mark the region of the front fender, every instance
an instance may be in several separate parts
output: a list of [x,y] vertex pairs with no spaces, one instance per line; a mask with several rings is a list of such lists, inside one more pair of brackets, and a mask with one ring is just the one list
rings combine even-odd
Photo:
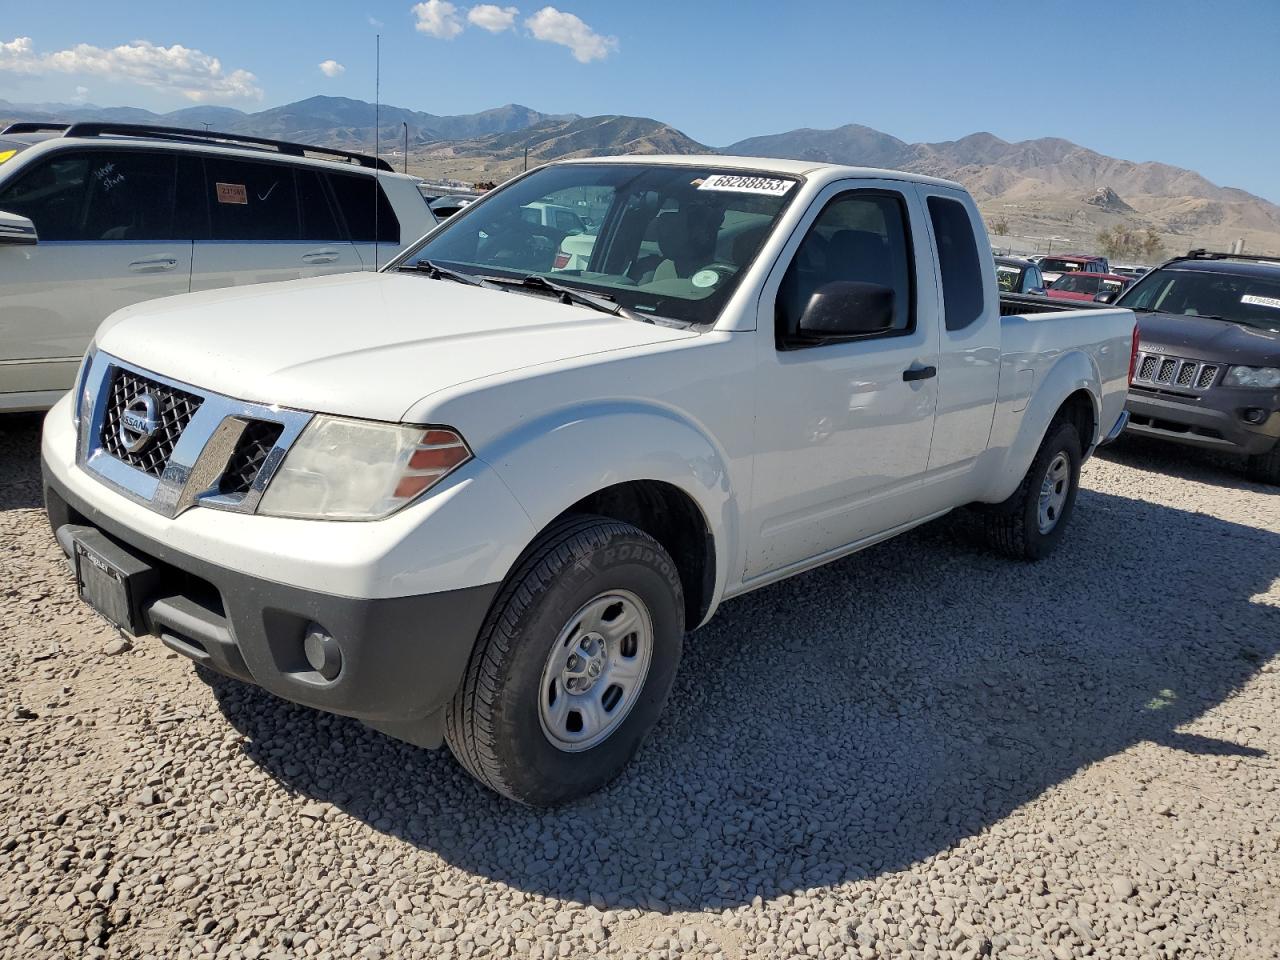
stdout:
[[[993,430],[992,441],[987,453],[996,460],[991,473],[995,478],[984,501],[998,503],[1006,499],[1015,492],[1029,468],[1055,415],[1067,398],[1077,391],[1087,392],[1093,407],[1094,436],[1080,438],[1086,453],[1096,441],[1098,425],[1101,421],[1100,398],[1102,394],[1100,373],[1091,355],[1081,350],[1069,350],[1057,356],[1043,373],[1037,370],[1031,398],[1005,397],[1003,388],[1007,377],[1015,377],[1011,371],[1002,371],[1002,387],[997,428]],[[1024,400],[1027,406],[1020,413],[1017,409]]]
[[715,600],[722,596],[731,559],[738,554],[738,501],[727,457],[709,433],[676,411],[652,403],[621,402],[578,404],[520,424],[518,428],[489,442],[479,454],[498,473],[529,516],[534,530],[539,532],[573,504],[605,488],[630,481],[647,480],[665,482],[683,491],[696,503],[716,544]]

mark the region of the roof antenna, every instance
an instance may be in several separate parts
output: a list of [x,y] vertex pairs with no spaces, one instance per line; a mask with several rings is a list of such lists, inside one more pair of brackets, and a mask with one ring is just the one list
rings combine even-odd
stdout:
[[374,267],[376,272],[379,266],[378,262],[379,254],[378,244],[380,237],[378,218],[380,194],[379,176],[380,170],[379,156],[380,136],[380,34],[376,34],[375,65],[375,125],[374,130],[375,188],[373,197],[374,207]]

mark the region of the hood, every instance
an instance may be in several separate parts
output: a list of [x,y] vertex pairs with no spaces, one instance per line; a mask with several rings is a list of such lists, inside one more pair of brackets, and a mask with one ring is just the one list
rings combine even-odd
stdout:
[[1234,364],[1256,366],[1280,366],[1280,334],[1235,323],[1194,316],[1159,313],[1136,313],[1141,350],[1222,364]]
[[418,275],[356,273],[227,289],[151,301],[121,310],[104,322],[96,337],[101,350],[156,373],[244,400],[370,419],[398,421],[415,402],[444,388],[537,365],[698,336],[693,332],[611,316],[542,296],[477,288]]

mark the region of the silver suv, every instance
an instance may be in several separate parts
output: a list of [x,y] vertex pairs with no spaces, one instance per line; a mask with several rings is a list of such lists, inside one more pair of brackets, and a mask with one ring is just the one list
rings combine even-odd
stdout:
[[385,161],[359,153],[214,132],[107,123],[15,123],[0,132],[0,412],[46,409],[72,384],[78,363],[99,323],[115,310],[143,300],[223,287],[372,269],[427,232],[436,222],[411,177],[393,173]]

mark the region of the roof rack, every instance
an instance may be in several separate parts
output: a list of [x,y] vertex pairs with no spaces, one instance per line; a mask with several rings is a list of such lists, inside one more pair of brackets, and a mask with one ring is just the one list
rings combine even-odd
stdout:
[[152,125],[88,121],[72,123],[50,123],[22,122],[11,124],[0,132],[4,134],[61,131],[63,137],[96,137],[106,135],[163,139],[185,142],[234,146],[269,147],[284,155],[303,157],[308,154],[337,158],[356,163],[363,167],[393,172],[393,168],[386,160],[361,153],[339,149],[224,132]]
[[1172,258],[1176,260],[1239,260],[1280,263],[1280,257],[1261,255],[1257,254],[1210,251],[1203,248],[1188,250],[1185,256]]
[[0,134],[16,134],[63,131],[70,125],[65,123],[41,122],[15,122],[8,125]]

